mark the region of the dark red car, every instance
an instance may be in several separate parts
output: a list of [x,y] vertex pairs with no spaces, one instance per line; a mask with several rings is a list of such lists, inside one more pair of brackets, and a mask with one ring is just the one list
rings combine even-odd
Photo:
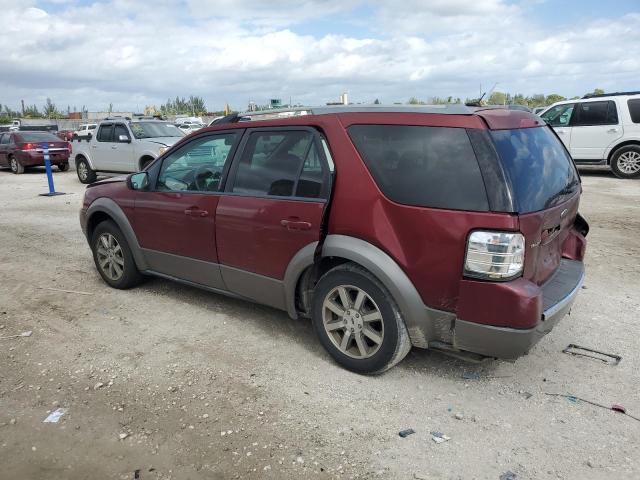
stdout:
[[398,363],[413,346],[437,349],[468,357],[484,356],[513,359],[524,354],[568,312],[585,276],[583,263],[588,225],[578,212],[582,184],[572,160],[552,130],[536,116],[520,111],[449,106],[441,108],[322,107],[293,112],[288,118],[250,113],[251,117],[229,117],[180,141],[142,172],[89,185],[79,217],[100,274],[111,287],[128,289],[150,274],[285,310],[293,318],[310,317],[323,347],[344,367],[362,373],[380,372]]
[[45,166],[44,155],[44,147],[48,149],[52,166],[56,165],[60,171],[67,171],[69,167],[69,158],[71,151],[71,144],[48,132],[18,131],[16,132],[7,132],[0,134],[0,167],[10,167],[12,172],[18,174],[23,173],[26,167]]

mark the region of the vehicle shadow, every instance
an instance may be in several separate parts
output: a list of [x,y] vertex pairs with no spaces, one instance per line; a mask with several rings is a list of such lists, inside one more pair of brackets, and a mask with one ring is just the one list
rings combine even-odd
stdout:
[[[318,359],[319,365],[324,361],[335,365],[334,361],[321,345],[317,338],[310,320],[302,318],[293,321],[286,312],[245,300],[229,297],[160,278],[151,278],[140,287],[157,295],[162,295],[178,302],[185,302],[199,306],[209,311],[241,318],[247,323],[247,328],[258,331],[266,337],[276,338],[285,336],[288,343],[301,345]],[[453,357],[437,351],[417,348],[414,347],[404,360],[395,368],[405,371],[438,376],[451,379],[464,379],[466,375],[472,379],[483,377],[492,377],[502,362],[491,360],[487,360],[480,363],[473,363]]]

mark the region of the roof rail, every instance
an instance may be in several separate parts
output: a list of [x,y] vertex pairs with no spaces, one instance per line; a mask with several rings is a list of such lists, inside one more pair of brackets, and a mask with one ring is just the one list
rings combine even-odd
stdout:
[[210,126],[215,125],[233,123],[237,123],[240,119],[241,118],[237,113],[233,113],[220,118],[219,118],[215,120],[210,123]]
[[114,116],[112,117],[107,117],[102,120],[105,120],[107,121],[112,120],[131,120],[131,118],[127,116]]
[[640,95],[640,91],[631,91],[627,92],[616,92],[600,94],[591,93],[583,95],[582,99],[594,98],[603,97],[615,96],[632,95]]

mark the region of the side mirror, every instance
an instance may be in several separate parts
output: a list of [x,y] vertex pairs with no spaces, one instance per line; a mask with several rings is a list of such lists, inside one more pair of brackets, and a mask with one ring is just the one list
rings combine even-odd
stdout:
[[149,183],[149,179],[148,172],[143,171],[136,173],[130,174],[127,178],[127,185],[129,189],[136,190],[144,190],[148,187]]
[[88,143],[91,139],[93,135],[91,134],[93,133],[88,133],[87,137],[87,141]]
[[119,135],[118,140],[121,143],[130,143],[131,141],[131,139],[126,135]]

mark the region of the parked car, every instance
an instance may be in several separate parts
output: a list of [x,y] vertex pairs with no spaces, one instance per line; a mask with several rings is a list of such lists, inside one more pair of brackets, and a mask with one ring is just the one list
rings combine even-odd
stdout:
[[441,350],[468,358],[494,357],[514,359],[524,354],[569,311],[583,281],[587,223],[578,213],[581,188],[579,173],[563,145],[539,117],[515,109],[448,107],[336,107],[306,108],[308,114],[262,121],[255,111],[250,122],[236,116],[181,140],[142,172],[96,183],[86,190],[79,218],[101,276],[110,287],[125,289],[137,285],[145,275],[154,275],[286,310],[292,318],[309,317],[324,348],[343,366],[358,373],[379,373],[399,362],[413,346]]
[[75,132],[72,130],[60,130],[56,132],[56,136],[65,141],[72,142],[73,138]]
[[174,125],[168,122],[151,119],[131,119],[118,117],[100,122],[96,135],[92,136],[86,141],[80,141],[74,142],[74,157],[78,178],[83,183],[91,183],[95,181],[98,173],[125,173],[138,171],[144,168],[177,141],[184,137],[184,133]]
[[176,125],[183,133],[188,134],[192,133],[205,127],[205,125],[201,123],[193,122],[186,122]]
[[74,138],[89,138],[94,134],[97,127],[97,123],[92,123],[90,124],[81,124],[78,128],[74,133]]
[[0,134],[0,166],[5,167],[9,167],[14,174],[23,174],[26,167],[44,166],[44,155],[43,144],[47,146],[50,157],[50,161],[52,165],[56,165],[60,171],[67,171],[69,167],[69,158],[71,147],[69,143],[48,132],[24,131],[19,131],[15,132],[7,132]]
[[640,92],[623,92],[600,95],[590,94],[578,100],[570,100],[554,103],[539,115],[553,128],[569,150],[576,163],[586,165],[608,165],[617,177],[627,179],[640,177]]

